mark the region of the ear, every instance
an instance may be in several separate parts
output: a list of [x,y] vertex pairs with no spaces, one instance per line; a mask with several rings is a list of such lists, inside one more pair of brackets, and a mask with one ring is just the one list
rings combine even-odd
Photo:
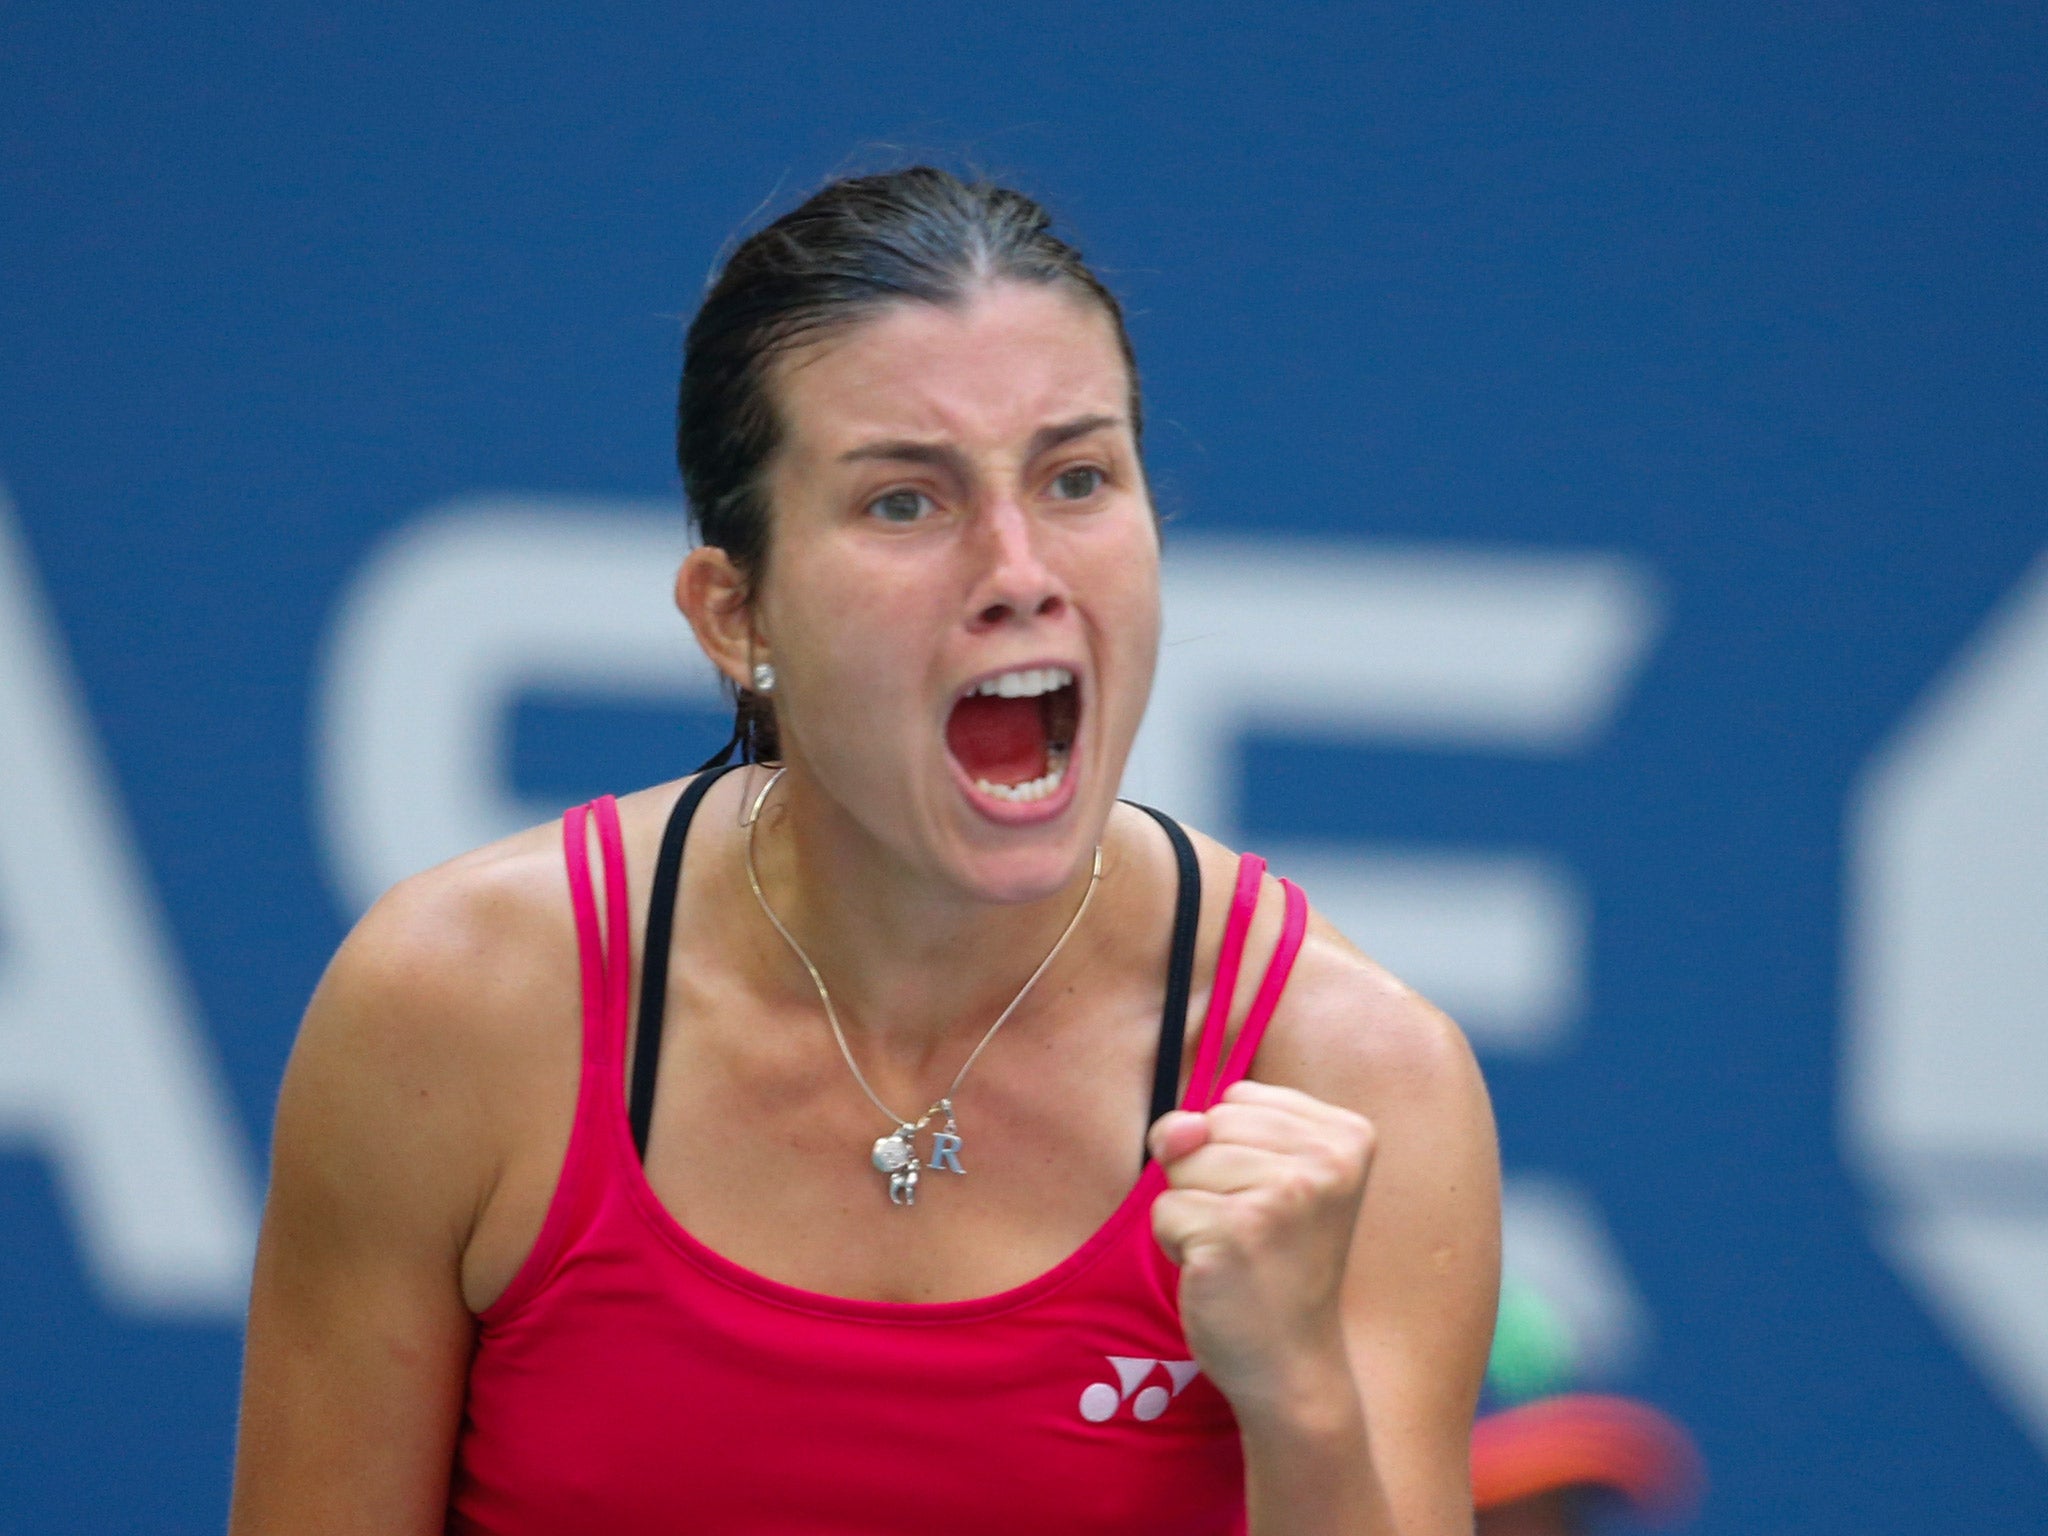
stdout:
[[755,630],[753,605],[747,583],[724,549],[702,545],[688,553],[678,572],[675,587],[675,603],[690,625],[701,648],[721,673],[741,687],[751,687],[752,663],[767,659],[765,641]]

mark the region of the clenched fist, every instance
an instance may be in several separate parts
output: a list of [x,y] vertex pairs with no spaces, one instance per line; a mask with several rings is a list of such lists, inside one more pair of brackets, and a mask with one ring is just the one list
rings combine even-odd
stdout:
[[1214,1107],[1202,1112],[1172,1111],[1150,1129],[1149,1148],[1165,1169],[1169,1187],[1155,1201],[1152,1216],[1156,1239],[1181,1269],[1179,1307],[1188,1343],[1202,1369],[1240,1412],[1281,1407],[1299,1382],[1327,1378],[1332,1363],[1346,1360],[1339,1295],[1374,1147],[1374,1126],[1365,1117],[1297,1090],[1245,1080],[1231,1084]]

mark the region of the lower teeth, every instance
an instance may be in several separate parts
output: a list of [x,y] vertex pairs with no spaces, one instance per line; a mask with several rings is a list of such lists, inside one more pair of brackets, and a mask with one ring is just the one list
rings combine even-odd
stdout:
[[985,779],[976,779],[976,789],[992,797],[1012,803],[1029,803],[1042,799],[1054,792],[1063,781],[1067,765],[1067,753],[1058,749],[1048,751],[1048,770],[1042,777],[1016,785],[999,785]]

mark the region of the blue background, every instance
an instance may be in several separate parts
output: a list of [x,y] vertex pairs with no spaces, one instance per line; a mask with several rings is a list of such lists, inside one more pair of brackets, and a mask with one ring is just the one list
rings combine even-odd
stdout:
[[[1880,1256],[1836,1138],[1844,799],[1859,768],[2044,542],[2048,22],[2028,6],[1028,6],[203,7],[13,5],[0,23],[0,465],[250,1142],[260,1146],[296,1014],[343,929],[309,808],[309,681],[332,606],[377,538],[438,501],[479,491],[673,497],[668,431],[680,327],[724,241],[833,172],[926,152],[971,160],[1044,196],[1127,300],[1150,399],[1152,471],[1181,528],[1624,551],[1663,583],[1666,626],[1616,725],[1590,756],[1551,763],[1248,742],[1246,831],[1536,844],[1566,853],[1593,893],[1591,996],[1569,1053],[1489,1063],[1508,1159],[1568,1173],[1597,1195],[1657,1323],[1656,1346],[1630,1382],[1698,1435],[1714,1480],[1702,1532],[2015,1532],[2048,1529],[2048,1465]],[[99,1310],[44,1162],[0,1155],[0,1524],[19,1531],[210,1530],[224,1518],[239,1340],[228,1326],[126,1324]],[[542,705],[523,714],[513,757],[526,788],[564,797],[675,771],[696,758],[646,719],[580,730]]]

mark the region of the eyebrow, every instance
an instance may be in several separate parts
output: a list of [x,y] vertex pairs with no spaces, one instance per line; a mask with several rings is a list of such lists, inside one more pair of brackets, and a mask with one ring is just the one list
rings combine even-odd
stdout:
[[[963,456],[952,446],[898,438],[866,444],[840,455],[841,463],[869,461],[907,462],[955,469],[963,467]],[[1042,428],[1033,435],[1027,451],[1027,459],[1033,459],[1054,448],[1101,430],[1122,425],[1123,417],[1110,415],[1092,415]]]

